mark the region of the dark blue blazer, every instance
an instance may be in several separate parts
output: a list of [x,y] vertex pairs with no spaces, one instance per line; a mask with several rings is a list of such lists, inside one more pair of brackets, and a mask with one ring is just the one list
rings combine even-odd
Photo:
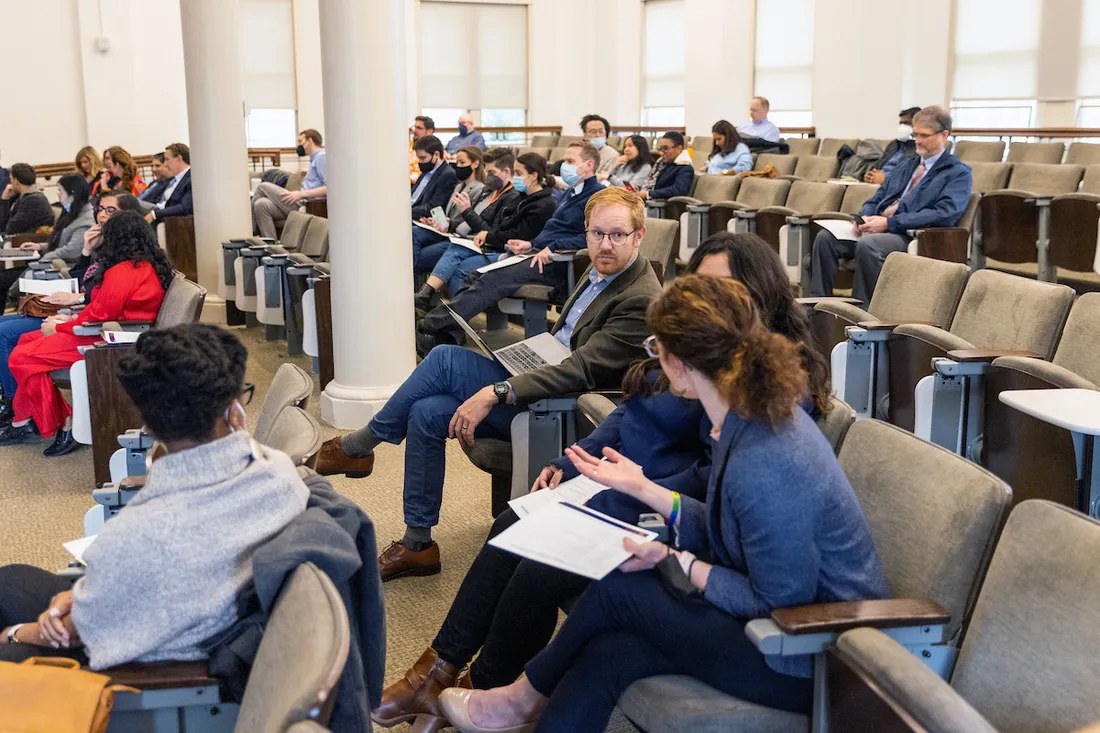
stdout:
[[159,221],[167,217],[193,215],[193,205],[191,173],[189,168],[185,173],[167,201],[163,209],[153,209],[154,220]]
[[888,221],[887,232],[904,235],[907,230],[935,227],[951,227],[958,223],[967,207],[972,187],[971,169],[952,154],[945,152],[936,162],[932,169],[926,172],[919,185],[903,198],[902,194],[915,172],[921,160],[919,156],[902,159],[872,197],[866,201],[860,212],[862,216],[879,215],[894,202],[901,198],[898,210]]
[[649,199],[666,199],[678,196],[687,196],[690,192],[695,172],[691,165],[672,164],[663,166],[657,177],[653,188],[649,193]]
[[[457,177],[452,166],[443,161],[435,171],[430,180],[418,199],[412,205],[412,220],[417,221],[421,218],[431,216],[431,210],[437,206],[445,209],[451,197],[458,182]],[[410,193],[416,190],[419,181],[412,184]]]
[[604,187],[593,176],[586,179],[580,192],[575,194],[572,189],[567,190],[563,198],[559,203],[553,215],[539,234],[531,242],[535,251],[547,248],[554,252],[579,250],[586,249],[587,245],[584,230],[584,210],[589,198]]

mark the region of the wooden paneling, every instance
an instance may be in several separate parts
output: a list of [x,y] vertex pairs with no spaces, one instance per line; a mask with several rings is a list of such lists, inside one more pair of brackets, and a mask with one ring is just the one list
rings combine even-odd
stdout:
[[87,372],[95,485],[99,486],[110,481],[109,461],[111,456],[119,447],[117,436],[129,429],[142,427],[143,421],[135,406],[126,394],[117,378],[117,366],[121,358],[133,348],[132,346],[105,346],[88,350],[85,356]]
[[167,254],[174,268],[184,274],[186,278],[194,282],[198,282],[196,243],[193,215],[184,216],[168,217],[164,219],[166,247]]

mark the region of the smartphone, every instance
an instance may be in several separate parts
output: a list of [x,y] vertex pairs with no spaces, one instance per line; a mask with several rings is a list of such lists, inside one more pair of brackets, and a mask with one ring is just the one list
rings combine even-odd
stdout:
[[438,206],[431,209],[431,217],[439,224],[443,227],[447,227],[449,223],[448,219],[442,207]]
[[860,226],[864,225],[865,221],[862,216],[858,214],[854,216],[854,220],[856,224],[856,225]]

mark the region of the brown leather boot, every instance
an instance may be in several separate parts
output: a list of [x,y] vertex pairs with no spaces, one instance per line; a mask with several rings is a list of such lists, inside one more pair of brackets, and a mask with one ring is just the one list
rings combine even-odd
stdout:
[[[450,726],[450,722],[445,717],[428,713],[424,713],[417,716],[415,720],[410,726],[409,733],[436,733]],[[468,671],[459,678],[455,684],[456,687],[468,689],[473,689]],[[434,707],[439,708],[437,703]],[[435,698],[438,699],[438,693]]]
[[446,723],[438,706],[438,698],[442,690],[455,685],[458,668],[440,659],[430,646],[402,679],[386,688],[380,705],[372,711],[372,721],[383,727],[389,727],[421,717],[426,718],[418,730],[438,730],[443,726],[433,721],[434,718]]
[[406,576],[422,576],[438,574],[441,570],[439,545],[433,542],[430,546],[423,550],[415,551],[409,548],[399,540],[390,544],[381,554],[378,560],[380,574],[383,582]]
[[346,455],[341,448],[340,438],[335,438],[323,444],[316,458],[315,470],[321,475],[326,476],[343,474],[350,478],[363,478],[368,476],[372,473],[374,462],[374,452],[363,458],[353,458]]

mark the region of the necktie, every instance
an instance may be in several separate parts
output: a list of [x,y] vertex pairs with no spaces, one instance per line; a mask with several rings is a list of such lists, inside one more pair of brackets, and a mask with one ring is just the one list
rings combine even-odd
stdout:
[[[922,179],[925,172],[925,164],[923,159],[918,166],[912,177],[908,188],[906,194],[913,191]],[[899,207],[901,196],[899,199],[893,203],[883,212],[883,216],[888,218],[894,215]]]

